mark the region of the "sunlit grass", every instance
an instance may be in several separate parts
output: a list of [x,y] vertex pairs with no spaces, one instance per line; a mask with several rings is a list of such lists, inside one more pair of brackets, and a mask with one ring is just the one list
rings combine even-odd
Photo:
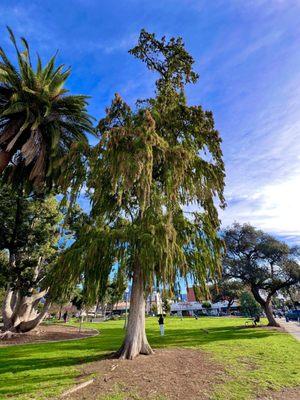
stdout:
[[[219,363],[223,364],[229,376],[227,382],[213,387],[215,400],[243,400],[255,398],[259,392],[269,389],[276,389],[300,385],[300,347],[298,342],[291,336],[281,332],[259,328],[244,328],[244,320],[239,318],[212,318],[188,319],[167,318],[166,323],[166,333],[165,337],[160,337],[156,318],[147,318],[147,329],[149,341],[154,348],[175,347],[185,347],[202,349],[211,353]],[[124,321],[114,321],[102,323],[84,325],[88,327],[100,329],[100,336],[82,340],[66,342],[5,347],[0,348],[0,399],[50,399],[74,383],[74,379],[79,375],[78,365],[99,359],[108,353],[115,351],[120,346],[124,333],[123,327]],[[114,397],[107,397],[108,400],[123,398],[117,393]]]

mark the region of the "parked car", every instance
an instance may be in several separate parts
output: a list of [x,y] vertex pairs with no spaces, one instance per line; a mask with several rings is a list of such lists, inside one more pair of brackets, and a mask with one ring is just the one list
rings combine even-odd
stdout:
[[285,315],[287,321],[291,320],[292,321],[296,321],[300,320],[300,310],[289,310]]

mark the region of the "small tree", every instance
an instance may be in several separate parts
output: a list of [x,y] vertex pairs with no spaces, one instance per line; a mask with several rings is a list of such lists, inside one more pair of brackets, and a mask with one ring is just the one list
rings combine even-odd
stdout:
[[223,262],[223,266],[224,276],[240,280],[244,284],[249,286],[255,299],[262,307],[268,319],[270,326],[279,326],[274,318],[272,310],[272,297],[279,291],[299,284],[300,278],[300,267],[298,262],[299,252],[298,248],[289,248],[289,246],[247,224],[243,225],[235,224],[224,231],[224,239],[226,244],[227,252]]
[[261,314],[262,310],[258,302],[256,301],[251,293],[247,291],[243,291],[240,296],[240,306],[242,315],[246,317],[253,317],[257,316]]
[[227,307],[227,314],[231,313],[230,312],[230,309],[234,302],[234,301],[238,299],[243,289],[243,284],[240,282],[235,280],[222,279],[217,283],[219,284],[211,286],[210,290],[211,298],[213,302],[226,301],[228,302]]
[[[129,52],[145,63],[157,76],[155,97],[138,103],[138,108],[133,110],[117,95],[108,109],[106,117],[99,122],[98,131],[101,139],[91,159],[88,186],[91,190],[93,225],[87,228],[81,240],[77,241],[63,258],[64,276],[69,272],[69,279],[77,279],[78,274],[84,273],[89,295],[104,289],[110,272],[117,265],[124,265],[128,278],[132,280],[129,320],[125,339],[118,353],[121,358],[131,359],[140,354],[151,354],[152,350],[148,342],[145,331],[145,293],[149,293],[154,284],[174,286],[177,277],[192,274],[196,283],[205,287],[208,271],[212,278],[220,272],[220,258],[223,248],[218,232],[220,222],[214,201],[219,199],[223,206],[224,168],[222,157],[220,136],[215,128],[212,113],[203,110],[201,106],[188,106],[184,86],[196,82],[198,77],[192,68],[194,61],[185,49],[182,39],[171,38],[168,42],[164,36],[161,40],[143,30],[140,35],[138,45]],[[184,207],[192,203],[199,207],[199,211],[186,216]]]
[[206,309],[207,310],[211,309],[212,307],[211,303],[209,301],[205,301],[203,302],[202,303],[202,308]]

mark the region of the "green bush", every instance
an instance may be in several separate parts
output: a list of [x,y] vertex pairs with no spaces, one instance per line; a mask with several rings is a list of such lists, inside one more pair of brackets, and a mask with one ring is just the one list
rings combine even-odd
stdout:
[[251,293],[247,291],[243,291],[245,292],[242,292],[240,298],[240,302],[241,312],[243,316],[248,317],[254,317],[261,314],[262,310],[260,306],[256,301]]

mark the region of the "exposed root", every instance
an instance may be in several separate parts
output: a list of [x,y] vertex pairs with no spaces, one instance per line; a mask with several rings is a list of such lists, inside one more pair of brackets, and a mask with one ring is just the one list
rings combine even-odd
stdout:
[[154,354],[154,352],[148,343],[144,343],[139,349],[135,342],[130,342],[132,343],[125,343],[118,351],[115,355],[117,358],[122,359],[126,359],[131,360],[137,357],[139,354],[148,355]]
[[13,338],[18,337],[23,334],[21,333],[19,333],[8,330],[9,331],[6,331],[0,334],[0,340],[10,339]]

